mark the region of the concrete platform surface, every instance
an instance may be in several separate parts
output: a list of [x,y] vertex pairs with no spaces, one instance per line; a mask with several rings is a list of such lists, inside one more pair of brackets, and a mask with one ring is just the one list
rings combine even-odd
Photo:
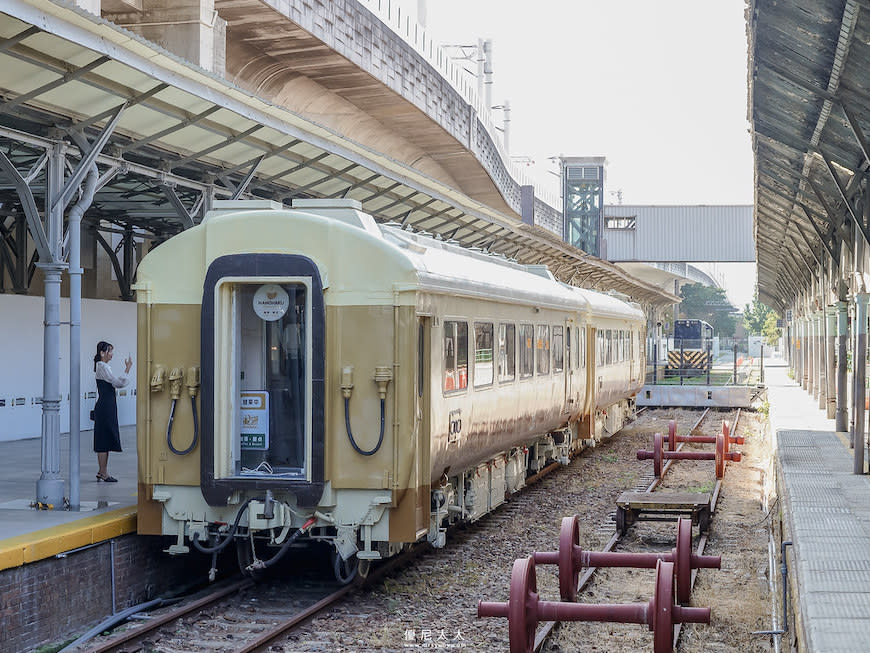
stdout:
[[771,425],[776,436],[780,498],[789,538],[794,543],[788,550],[793,605],[799,614],[789,616],[790,629],[797,627],[806,650],[816,653],[851,653],[867,649],[867,631],[870,626],[870,476],[853,474],[853,452],[845,438],[835,433],[834,420],[829,420],[809,394],[789,378],[784,363],[766,366]]
[[[134,530],[137,498],[137,460],[135,426],[121,427],[122,453],[109,453],[108,471],[118,479],[117,483],[98,482],[96,478],[97,464],[92,431],[84,431],[81,435],[81,479],[80,488],[81,510],[77,512],[59,509],[40,511],[29,506],[36,498],[36,484],[41,472],[41,442],[40,438],[0,442],[0,460],[4,461],[4,469],[0,479],[0,569],[39,559]],[[69,437],[65,433],[61,438],[61,475],[66,481],[64,497],[69,497]]]

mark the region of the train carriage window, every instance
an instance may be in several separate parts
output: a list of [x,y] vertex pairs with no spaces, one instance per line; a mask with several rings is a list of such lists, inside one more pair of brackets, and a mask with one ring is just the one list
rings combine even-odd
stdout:
[[468,326],[466,322],[450,321],[444,321],[444,391],[449,392],[467,389],[468,362]]
[[577,341],[577,345],[575,351],[575,366],[579,369],[585,366],[585,357],[582,353],[585,348],[585,327],[583,328],[575,327],[575,337]]
[[620,346],[619,331],[615,330],[611,330],[611,363],[619,363],[619,348]]
[[606,347],[604,338],[605,334],[603,330],[598,330],[596,333],[596,340],[597,344],[596,351],[596,366],[603,366],[605,362]]
[[475,344],[474,373],[473,383],[475,387],[487,386],[492,384],[494,375],[493,364],[493,353],[494,327],[493,323],[474,323]]
[[226,287],[232,294],[232,314],[223,318],[235,322],[234,348],[239,352],[233,359],[237,368],[238,418],[238,441],[233,473],[248,476],[263,474],[263,469],[290,477],[303,477],[306,473],[306,441],[310,420],[310,359],[311,335],[309,289],[305,282],[267,283],[227,283]]
[[425,352],[425,331],[423,322],[421,321],[418,325],[418,349],[417,372],[418,372],[417,385],[418,396],[423,398],[424,392]]
[[520,378],[523,379],[533,376],[534,368],[534,328],[532,325],[524,324],[520,326]]
[[546,325],[537,325],[536,347],[536,368],[538,374],[549,374],[550,362],[550,328]]
[[553,326],[552,331],[552,343],[553,365],[553,372],[559,372],[563,371],[564,367],[563,340],[563,327],[559,326]]
[[499,331],[498,378],[500,382],[514,381],[516,373],[516,328],[514,324],[499,324]]
[[606,330],[605,345],[605,364],[609,365],[613,363],[613,331],[610,329]]
[[[569,370],[573,369],[576,365],[574,357],[572,355],[572,328],[567,326],[565,333],[565,359]],[[577,348],[575,344],[573,348]]]

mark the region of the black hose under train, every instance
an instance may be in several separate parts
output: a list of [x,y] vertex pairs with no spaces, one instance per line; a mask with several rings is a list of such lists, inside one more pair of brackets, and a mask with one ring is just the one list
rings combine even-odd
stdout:
[[212,547],[203,546],[199,541],[199,531],[195,532],[191,538],[193,546],[200,552],[209,554],[221,551],[233,540],[242,516],[249,505],[255,499],[249,498],[240,506],[232,526],[228,532],[224,540]]

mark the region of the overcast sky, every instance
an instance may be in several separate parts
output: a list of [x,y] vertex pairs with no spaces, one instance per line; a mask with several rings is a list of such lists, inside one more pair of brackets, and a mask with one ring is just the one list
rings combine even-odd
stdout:
[[[753,164],[747,117],[747,45],[743,1],[733,0],[427,0],[426,30],[437,43],[476,44],[479,37],[493,39],[493,104],[511,103],[511,154],[534,159],[538,178],[558,181],[545,171],[557,169],[547,158],[562,154],[576,156],[594,155],[607,157],[606,202],[618,203],[617,191],[621,191],[623,204],[753,204]],[[755,276],[743,267],[742,273],[726,281],[731,299],[740,305],[750,300]],[[404,0],[404,8],[415,16],[418,0]],[[719,271],[732,276],[731,265],[718,265]],[[500,123],[500,110],[493,117]]]

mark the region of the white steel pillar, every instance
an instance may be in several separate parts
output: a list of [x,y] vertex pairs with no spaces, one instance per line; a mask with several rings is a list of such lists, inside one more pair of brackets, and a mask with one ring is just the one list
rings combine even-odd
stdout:
[[814,395],[818,401],[818,405],[819,409],[824,409],[826,404],[827,378],[827,372],[825,362],[825,353],[826,349],[825,334],[825,322],[823,310],[818,310],[815,314],[814,320],[816,329],[816,345],[815,349],[816,353],[815,361],[816,365],[816,378],[815,391]]
[[837,364],[837,388],[836,431],[841,432],[848,432],[848,401],[847,378],[848,322],[847,302],[839,301],[836,306],[837,316],[837,345],[838,349]]
[[47,183],[45,194],[45,230],[50,259],[41,261],[36,265],[43,271],[45,288],[44,297],[44,325],[41,472],[36,489],[36,502],[58,509],[63,508],[65,483],[60,473],[60,405],[61,401],[60,384],[60,296],[61,274],[66,267],[62,255],[63,225],[63,208],[60,201],[63,190],[66,145],[56,141],[48,152]]
[[801,331],[802,329],[801,342],[803,349],[801,367],[801,387],[808,392],[812,392],[813,387],[812,384],[812,353],[813,349],[812,340],[812,330],[810,327],[810,321],[809,316],[801,317]]
[[825,356],[826,400],[825,404],[826,416],[829,419],[835,419],[836,415],[837,401],[837,395],[835,365],[836,337],[837,339],[837,307],[828,305],[825,310],[825,325],[826,339]]
[[854,459],[853,474],[864,474],[864,452],[866,440],[865,427],[865,399],[866,395],[865,382],[867,334],[867,310],[869,294],[860,292],[856,297],[856,353],[854,371],[855,399]]
[[45,290],[44,320],[43,381],[42,412],[41,475],[36,486],[37,502],[58,509],[63,507],[65,483],[60,473],[60,410],[61,396],[59,384],[60,304],[60,293],[61,275],[65,265],[57,263],[36,264],[43,271]]

